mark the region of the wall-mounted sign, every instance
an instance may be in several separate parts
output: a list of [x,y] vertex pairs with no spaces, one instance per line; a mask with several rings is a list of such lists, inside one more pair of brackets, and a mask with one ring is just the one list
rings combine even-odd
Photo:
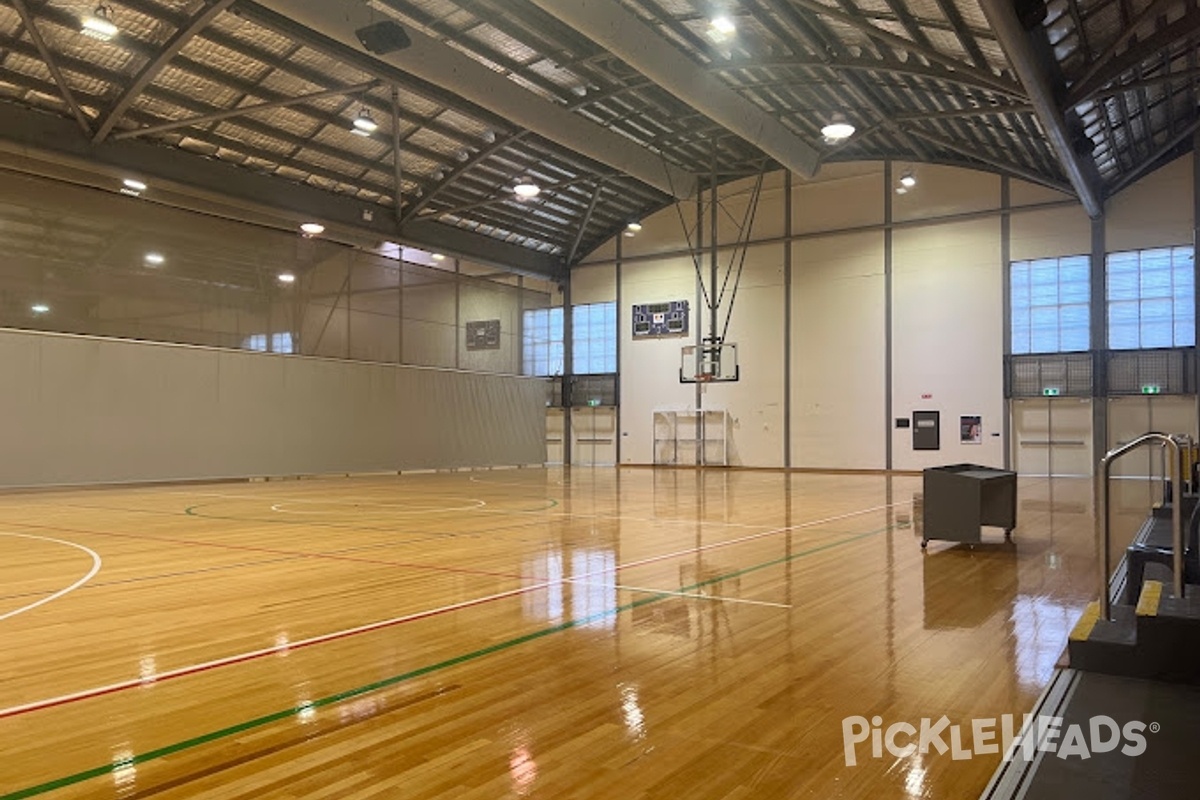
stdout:
[[964,444],[981,444],[982,440],[982,424],[980,415],[962,415],[960,418],[960,442]]
[[473,321],[465,322],[466,350],[493,350],[500,349],[500,320]]
[[635,304],[632,308],[632,334],[634,338],[685,335],[688,331],[689,308],[687,299],[647,304]]

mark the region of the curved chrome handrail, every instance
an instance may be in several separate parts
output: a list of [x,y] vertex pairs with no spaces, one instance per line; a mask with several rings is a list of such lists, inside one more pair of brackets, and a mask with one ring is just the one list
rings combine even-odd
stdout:
[[1172,436],[1157,432],[1150,432],[1106,453],[1101,460],[1102,469],[1096,483],[1096,521],[1100,538],[1101,590],[1100,611],[1103,619],[1111,620],[1111,601],[1109,595],[1110,567],[1110,546],[1111,530],[1108,503],[1108,487],[1111,465],[1115,460],[1144,445],[1157,441],[1172,451],[1172,478],[1173,576],[1173,591],[1176,598],[1184,597],[1183,580],[1183,546],[1181,453],[1179,442]]

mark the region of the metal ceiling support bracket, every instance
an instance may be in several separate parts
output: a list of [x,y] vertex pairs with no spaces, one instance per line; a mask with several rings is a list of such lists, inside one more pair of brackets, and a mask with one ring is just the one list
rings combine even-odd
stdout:
[[191,117],[160,124],[112,133],[109,138],[115,141],[164,132],[184,127],[195,126],[242,116],[253,112],[290,106],[324,98],[356,94],[368,91],[380,85],[381,81],[374,80],[367,82],[341,88],[331,89],[290,98],[234,108],[225,111]]
[[1163,165],[1162,159],[1168,158],[1175,149],[1184,142],[1193,139],[1194,135],[1200,128],[1200,118],[1196,118],[1154,150],[1147,159],[1143,161],[1139,167],[1123,175],[1112,187],[1111,192],[1115,194],[1123,190]]
[[573,266],[578,249],[588,225],[590,221],[598,200],[603,189],[604,182],[602,178],[596,183],[586,212],[579,224],[566,259],[566,263],[569,268]]
[[819,162],[819,152],[774,118],[730,88],[727,84],[711,75],[668,43],[652,29],[613,0],[588,0],[584,2],[563,2],[559,0],[532,0],[533,4],[616,55],[686,104],[708,116],[776,160],[786,168],[809,179],[815,175]]
[[103,142],[128,109],[136,100],[146,86],[150,84],[191,39],[210,24],[217,16],[225,11],[236,0],[214,0],[193,17],[186,27],[179,29],[162,47],[155,57],[148,62],[137,74],[124,92],[101,122],[94,136],[94,140],[97,144]]
[[819,0],[790,0],[794,5],[802,7],[814,13],[835,20],[890,46],[922,57],[933,63],[938,63],[955,71],[972,76],[975,80],[1013,97],[1023,97],[1016,85],[1009,81],[983,70],[974,68],[953,57],[922,46],[910,40],[877,27],[865,19],[850,14],[825,5]]
[[204,159],[188,152],[137,141],[107,142],[98,146],[79,136],[70,120],[54,115],[0,103],[0,167],[114,191],[120,186],[120,177],[136,175],[150,185],[147,197],[166,205],[293,231],[299,222],[316,218],[327,224],[326,238],[370,248],[389,240],[435,252],[441,252],[513,272],[554,280],[563,274],[561,258],[437,222],[413,222],[400,231],[391,215],[377,212],[370,221],[363,217],[363,208],[378,209],[383,207],[274,176],[264,175],[214,159]]
[[[661,156],[581,116],[541,98],[461,52],[414,29],[405,28],[412,46],[384,54],[368,56],[368,62],[412,75],[452,91],[464,99],[546,139],[617,170],[673,196],[684,198],[695,192],[696,176],[663,160]],[[264,8],[326,38],[325,50],[335,56],[348,50],[360,55],[364,52],[354,32],[378,20],[378,14],[358,0],[239,0],[238,8],[260,20]],[[376,77],[389,78],[387,69],[376,72]]]
[[65,78],[52,54],[49,50],[24,0],[13,0],[13,4],[36,48],[51,74],[62,96],[85,135],[91,137],[91,127],[88,119],[74,97]]
[[1067,120],[1056,99],[1050,78],[1036,55],[1032,35],[1045,36],[1040,29],[1031,33],[1023,29],[1009,0],[980,0],[980,4],[1001,46],[1028,93],[1038,119],[1071,184],[1090,218],[1097,219],[1103,215],[1103,200],[1099,174],[1094,162],[1079,155],[1072,144],[1073,137],[1067,126]]
[[1073,84],[1067,99],[1069,103],[1074,104],[1115,80],[1149,57],[1159,55],[1172,44],[1193,37],[1200,29],[1200,14],[1186,14],[1175,21],[1139,40],[1129,32],[1118,41],[1122,43],[1132,40],[1132,44],[1118,55],[1115,51],[1115,42],[1090,69],[1085,76]]

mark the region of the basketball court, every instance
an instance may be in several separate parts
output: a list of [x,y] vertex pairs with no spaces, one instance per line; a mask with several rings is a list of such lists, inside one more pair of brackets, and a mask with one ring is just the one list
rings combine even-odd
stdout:
[[920,477],[710,470],[526,469],[6,493],[0,500],[1,622],[5,627],[2,797],[516,797],[530,795],[562,797],[949,797],[975,793],[999,763],[999,756],[874,758],[862,743],[853,767],[844,758],[843,719],[882,714],[885,725],[946,716],[955,724],[1028,712],[1053,675],[1067,632],[1095,591],[1089,480],[1024,479],[1016,548],[996,539],[974,547],[934,542],[923,556],[912,508]]

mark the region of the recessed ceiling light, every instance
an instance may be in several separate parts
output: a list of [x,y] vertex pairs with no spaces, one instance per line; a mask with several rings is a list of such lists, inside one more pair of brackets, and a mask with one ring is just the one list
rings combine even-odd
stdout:
[[513,191],[519,197],[525,199],[529,199],[537,196],[541,192],[540,187],[527,178],[521,178],[515,185]]
[[722,15],[716,17],[711,20],[711,26],[717,31],[726,35],[731,35],[736,32],[736,27],[732,20],[727,16]]
[[445,255],[440,253],[435,253],[431,255],[431,259],[436,262],[440,262],[445,259]]
[[139,180],[131,178],[125,178],[122,182],[125,187],[136,192],[141,192],[147,190],[147,184]]
[[638,232],[642,230],[642,225],[638,222],[630,222],[627,226],[627,230],[634,233]]
[[294,274],[289,272],[284,272],[279,274],[278,274],[277,278],[280,283],[291,284],[295,282],[296,278]]
[[732,37],[736,32],[736,27],[734,23],[728,16],[720,15],[712,19],[709,24],[706,34],[709,39],[715,43],[720,43],[725,41]]
[[374,132],[378,129],[378,125],[373,118],[368,109],[363,108],[352,124],[356,132],[361,130],[365,134],[369,134]]
[[325,231],[325,228],[322,224],[314,222],[307,222],[300,225],[300,228],[303,233],[309,236],[314,236],[319,235]]
[[97,6],[93,13],[83,19],[81,25],[81,33],[101,41],[109,41],[117,35],[119,30],[111,19],[111,9],[107,6],[102,4]]
[[160,266],[166,261],[162,254],[155,252],[145,253],[144,260],[147,265],[154,266]]
[[906,188],[911,188],[916,185],[917,181],[911,171],[904,172],[899,180],[901,185]]
[[50,307],[43,303],[37,303],[32,305],[30,309],[33,313],[38,314],[44,314],[50,312]]
[[822,128],[821,132],[827,143],[837,143],[845,140],[852,136],[856,130],[854,126],[848,122],[844,116],[838,112],[832,115],[829,123]]
[[908,193],[908,188],[904,186],[898,186],[895,191],[898,195],[903,195]]

